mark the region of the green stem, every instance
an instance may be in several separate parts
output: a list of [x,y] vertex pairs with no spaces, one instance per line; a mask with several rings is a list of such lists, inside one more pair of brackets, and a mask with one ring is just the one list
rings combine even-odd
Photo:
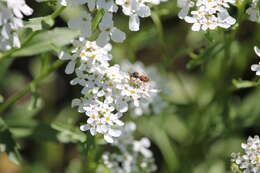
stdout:
[[231,163],[231,168],[232,172],[237,173],[244,173],[239,169],[238,164],[237,166],[234,162],[232,165]]
[[160,41],[162,49],[163,49],[163,56],[164,56],[163,60],[164,64],[163,62],[164,66],[168,67],[167,66],[169,65],[168,60],[169,59],[167,55],[167,46],[164,39],[163,26],[161,22],[160,16],[156,13],[154,11],[151,15],[151,17],[156,27]]
[[49,16],[53,19],[57,18],[66,7],[65,6],[61,6],[55,10],[55,11]]
[[[171,65],[170,60],[171,60],[171,56],[167,54],[168,50],[167,45],[164,38],[163,26],[161,22],[160,16],[157,13],[153,12],[151,16],[152,19],[155,25],[158,32],[159,38],[161,43],[163,58],[163,65],[167,71],[170,65]],[[174,71],[173,74],[175,77],[177,81],[183,90],[183,92],[186,98],[189,102],[192,102],[193,100],[183,82],[181,78],[178,73]]]
[[31,32],[27,38],[22,44],[22,48],[26,46],[33,38],[33,37],[37,35],[40,31],[33,31],[35,32]]
[[57,60],[43,73],[37,78],[31,82],[25,87],[17,93],[6,100],[0,107],[0,114],[2,114],[4,112],[18,100],[24,96],[30,91],[32,86],[36,86],[43,80],[51,73],[58,68],[63,64],[63,61],[59,60]]
[[12,49],[9,51],[8,51],[1,56],[0,55],[0,60],[1,60],[10,56],[14,53],[18,51],[19,50],[23,49],[33,38],[33,37],[37,35],[40,31],[33,31],[35,32],[31,32],[27,38],[22,44],[20,48],[16,48]]

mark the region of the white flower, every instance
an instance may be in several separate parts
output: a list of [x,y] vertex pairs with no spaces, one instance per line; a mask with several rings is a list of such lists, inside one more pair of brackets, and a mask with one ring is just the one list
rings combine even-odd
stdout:
[[88,82],[86,81],[87,75],[82,72],[81,70],[77,69],[75,71],[77,77],[70,81],[70,84],[73,85],[77,85],[78,84],[84,87],[85,86],[86,86]]
[[201,29],[205,31],[205,30],[210,29],[215,29],[217,26],[217,17],[213,15],[209,16],[208,15],[208,14],[204,7],[202,7],[197,11],[193,11],[190,13],[194,16],[193,17],[187,16],[185,17],[185,21],[188,23],[193,23],[192,28],[193,31],[199,31]]
[[150,145],[150,140],[147,138],[143,138],[139,141],[134,141],[133,146],[133,150],[136,152],[140,152],[144,157],[148,158],[152,157],[152,152],[147,148],[149,148],[151,144]]
[[249,16],[249,20],[253,21],[254,22],[260,21],[259,20],[259,7],[257,5],[259,2],[259,0],[252,0],[252,4],[251,2],[250,6],[246,11],[246,12]]
[[165,2],[169,0],[149,0],[149,2],[155,5],[159,5],[161,2]]
[[129,101],[124,98],[116,98],[115,103],[115,105],[118,111],[122,113],[129,111],[128,110],[128,105],[127,101]]
[[110,39],[110,38],[115,42],[116,42],[120,43],[124,41],[126,37],[124,32],[115,27],[114,26],[112,16],[113,18],[113,14],[108,12],[106,13],[105,13],[100,24],[99,23],[99,28],[101,32],[98,37],[96,41],[98,45],[102,47],[108,43]]
[[[251,70],[254,71],[256,71],[256,75],[260,76],[260,63],[258,64],[254,64],[251,66]],[[254,49],[254,50],[258,57],[260,57],[260,49],[259,48],[255,46]]]
[[254,138],[250,137],[248,138],[247,143],[242,143],[241,146],[243,148],[244,152],[243,154],[237,153],[233,153],[231,154],[232,158],[231,161],[236,163],[243,171],[243,173],[255,173],[260,172],[260,141],[259,136],[256,135]]
[[[58,0],[58,1],[62,6],[66,6],[75,7],[81,5],[82,5],[88,2],[88,0]],[[37,0],[36,1],[40,2],[43,0]]]
[[188,14],[190,10],[190,8],[194,6],[194,3],[190,0],[177,0],[177,6],[182,9],[181,10],[178,14],[178,16],[180,19],[184,19]]
[[70,54],[64,52],[60,52],[59,59],[70,60],[66,67],[65,72],[68,74],[75,72],[76,76],[71,82],[72,85],[79,85],[82,87],[81,91],[82,97],[78,99],[74,99],[72,103],[73,107],[78,107],[78,111],[85,114],[87,118],[86,123],[79,128],[83,131],[90,131],[91,135],[102,134],[108,143],[113,143],[115,139],[121,135],[121,128],[119,128],[125,124],[119,119],[123,116],[123,112],[127,112],[129,105],[132,101],[134,106],[139,106],[139,103],[149,98],[153,90],[149,85],[140,81],[131,81],[128,73],[121,70],[119,65],[110,66],[109,62],[112,58],[110,52],[112,48],[110,44],[106,44],[101,48],[95,41],[91,42],[82,37],[72,43],[75,47]]
[[[178,2],[177,6],[181,8],[181,10],[178,15],[180,19],[184,19],[187,23],[192,23],[192,30],[195,31],[206,30],[210,29],[213,30],[217,28],[217,27],[221,27],[226,29],[235,24],[236,20],[232,17],[229,14],[227,10],[230,6],[229,4],[234,4],[235,0],[199,0],[196,1],[192,0],[178,0]],[[191,7],[195,7],[194,11],[189,12]],[[191,15],[188,14],[190,13]]]
[[91,29],[92,21],[92,16],[88,13],[85,11],[83,12],[82,12],[80,16],[76,18],[69,20],[68,23],[69,28],[74,29],[79,29],[81,33],[81,36],[84,37],[90,37],[92,33]]
[[130,16],[129,23],[129,29],[132,31],[138,31],[139,29],[140,21],[139,17],[143,17],[141,18],[147,17],[151,15],[150,9],[146,4],[145,6],[144,1],[132,0],[116,0],[116,3],[121,6],[122,6],[124,14]]
[[72,54],[72,56],[62,51],[61,53],[60,51],[59,58],[59,59],[64,60],[70,60],[70,61],[67,65],[65,71],[66,74],[72,74],[74,72],[77,58],[77,56],[73,56]]
[[235,24],[236,21],[233,17],[232,18],[226,10],[224,10],[219,13],[218,14],[218,26],[219,26],[226,29],[230,27],[231,25]]
[[86,115],[89,117],[86,125],[83,125],[79,128],[83,131],[90,130],[90,131],[92,135],[96,135],[96,133],[99,133],[104,134],[104,139],[109,143],[113,143],[114,139],[112,138],[121,136],[121,131],[113,128],[115,125],[120,126],[124,125],[124,123],[117,118],[120,118],[116,115],[118,114],[113,114],[114,108],[107,104],[106,101],[103,103],[99,101],[96,101],[98,102],[94,105],[90,107],[87,105],[82,108],[86,110]]
[[114,0],[97,0],[96,5],[98,10],[99,9],[103,9],[108,12],[117,12],[118,8],[118,7],[114,2]]
[[[85,41],[84,43],[85,44],[81,46],[80,50],[74,50],[75,52],[79,52],[78,56],[81,58],[81,62],[92,66],[99,65],[106,67],[108,67],[108,60],[109,62],[112,58],[112,55],[111,55],[107,52],[111,51],[112,47],[110,44],[107,44],[103,47],[102,48],[97,45],[96,42]],[[74,46],[75,45],[78,43],[74,42]],[[83,39],[82,37],[81,39]]]
[[23,18],[23,14],[27,16],[31,15],[33,12],[33,10],[26,4],[24,0],[3,0],[7,2],[7,5],[10,10],[11,8],[15,16],[19,18]]
[[133,134],[136,128],[136,125],[132,122],[128,122],[121,131],[122,131],[122,135],[114,141],[113,146],[114,147],[119,149],[119,153],[104,153],[102,157],[104,161],[104,163],[112,172],[116,173],[120,173],[143,172],[152,172],[156,170],[156,166],[155,166],[152,152],[149,150],[150,144],[150,142],[148,138],[143,138],[140,140],[134,140],[134,138]]
[[23,27],[23,20],[22,22],[23,15],[31,15],[33,11],[30,7],[26,5],[24,0],[2,0],[0,3],[0,30],[1,34],[0,41],[0,50],[4,50],[2,51],[8,50],[14,47],[17,48],[21,47],[20,42],[18,36],[17,31]]
[[125,60],[120,63],[121,68],[125,71],[130,73],[134,72],[138,72],[142,74],[147,76],[151,76],[151,80],[143,86],[150,88],[155,88],[160,90],[160,92],[150,92],[150,95],[151,99],[146,99],[145,102],[140,102],[139,108],[133,105],[130,105],[131,109],[129,110],[133,110],[130,114],[131,116],[136,117],[146,114],[160,114],[167,105],[167,103],[163,101],[160,94],[167,95],[172,93],[172,91],[169,86],[169,82],[155,66],[152,66],[146,67],[142,62],[138,61],[134,63],[133,64],[128,61]]
[[258,57],[260,57],[260,49],[259,48],[255,46],[254,49],[254,50]]

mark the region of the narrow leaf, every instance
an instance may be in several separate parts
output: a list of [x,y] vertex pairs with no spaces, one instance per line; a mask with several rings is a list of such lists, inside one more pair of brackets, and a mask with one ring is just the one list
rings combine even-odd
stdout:
[[59,47],[61,47],[70,43],[74,38],[78,36],[78,32],[65,28],[55,28],[54,30],[42,32],[33,38],[23,49],[19,50],[12,55],[15,56],[31,56],[48,51],[53,50],[53,45],[55,45]]

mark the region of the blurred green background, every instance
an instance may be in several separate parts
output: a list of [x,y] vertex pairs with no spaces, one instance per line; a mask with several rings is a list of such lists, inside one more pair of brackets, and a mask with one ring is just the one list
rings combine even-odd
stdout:
[[[231,173],[230,153],[241,151],[240,144],[249,137],[260,133],[260,90],[258,86],[251,87],[257,79],[254,72],[250,71],[250,65],[259,61],[253,50],[253,46],[260,45],[260,28],[259,24],[248,21],[246,14],[239,16],[238,23],[230,30],[221,30],[202,32],[191,32],[191,25],[184,22],[177,17],[178,10],[175,0],[170,0],[153,9],[152,18],[141,19],[141,30],[137,32],[128,32],[128,17],[118,14],[115,22],[118,27],[127,33],[127,40],[122,44],[113,44],[113,63],[119,63],[126,59],[132,62],[141,61],[147,66],[156,66],[162,78],[166,78],[172,93],[161,97],[169,104],[159,115],[145,115],[136,120],[138,132],[137,136],[148,136],[152,142],[152,148],[158,168],[157,173]],[[7,144],[7,153],[0,154],[0,173],[95,173],[104,173],[101,164],[100,155],[108,146],[102,143],[91,148],[88,153],[84,152],[85,145],[80,141],[85,141],[88,136],[78,130],[80,124],[85,121],[84,115],[78,113],[76,109],[71,109],[71,100],[80,96],[80,87],[70,86],[69,82],[73,77],[64,74],[65,64],[55,70],[36,86],[31,85],[25,95],[1,114],[0,125],[0,152],[2,143]],[[42,31],[36,35],[26,47],[18,51],[10,57],[0,60],[0,91],[2,104],[12,96],[18,93],[32,81],[48,71],[51,65],[57,58],[57,49],[62,49],[78,34],[67,29],[65,21],[76,16],[83,9],[71,9],[67,8],[55,21],[54,25],[47,31]],[[56,7],[48,3],[37,3],[31,0],[26,2],[35,10],[33,16],[28,18],[50,15]],[[238,16],[239,11],[245,10],[232,7],[231,12],[232,16]],[[26,29],[21,33],[22,40],[27,37],[30,30]],[[14,164],[11,160],[19,164]]]

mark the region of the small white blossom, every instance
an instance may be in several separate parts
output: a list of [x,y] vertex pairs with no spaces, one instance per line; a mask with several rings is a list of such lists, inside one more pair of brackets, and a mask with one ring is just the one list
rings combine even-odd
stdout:
[[258,6],[259,0],[252,0],[252,4],[251,2],[250,6],[246,11],[246,12],[249,16],[249,20],[253,21],[254,22],[260,21],[259,20],[259,8]]
[[151,11],[149,6],[147,4],[159,5],[161,1],[167,1],[165,0],[116,0],[116,4],[122,7],[122,10],[124,14],[130,17],[129,20],[129,29],[132,31],[139,31],[140,27],[140,21],[139,17],[144,18],[148,17],[151,15]]
[[122,173],[143,172],[153,172],[156,170],[156,166],[154,163],[153,154],[150,149],[149,151],[150,144],[150,140],[147,138],[143,138],[140,140],[135,140],[133,136],[133,134],[136,128],[136,125],[132,122],[128,122],[124,127],[122,130],[122,135],[118,138],[117,138],[113,144],[114,148],[118,148],[119,152],[117,153],[104,153],[102,157],[103,157],[104,163],[110,169],[112,173]]
[[33,13],[33,10],[26,4],[24,0],[2,0],[7,2],[8,9],[9,8],[10,10],[11,8],[15,16],[19,18],[23,18],[23,15],[29,16],[30,15]]
[[144,157],[148,158],[152,157],[152,152],[147,148],[149,148],[151,144],[150,145],[150,140],[147,138],[143,138],[139,141],[134,141],[133,146],[133,150],[136,152],[140,152]]
[[103,9],[108,12],[117,12],[118,8],[119,7],[115,4],[114,0],[97,0],[96,5],[98,10],[99,9]]
[[74,29],[79,29],[81,33],[81,36],[84,37],[90,37],[92,33],[91,29],[92,21],[92,16],[88,13],[85,11],[83,12],[82,12],[80,16],[76,18],[69,20],[68,23],[69,28]]
[[23,27],[23,20],[22,22],[23,15],[31,15],[33,11],[29,6],[27,6],[24,0],[2,0],[0,3],[0,30],[1,34],[0,41],[0,50],[4,50],[2,51],[8,50],[14,47],[17,48],[21,47],[20,42],[18,36],[17,31]]
[[113,14],[108,12],[106,13],[105,13],[100,24],[99,23],[99,28],[101,32],[96,40],[98,45],[102,47],[103,46],[107,44],[110,40],[110,39],[116,42],[120,43],[124,41],[126,37],[124,32],[115,27],[113,21]]
[[144,75],[149,76],[150,76],[151,80],[150,80],[149,84],[151,88],[155,88],[159,90],[161,92],[156,92],[150,93],[150,95],[151,99],[148,99],[143,102],[140,102],[139,108],[133,105],[131,105],[131,116],[136,117],[146,114],[160,114],[167,105],[167,103],[162,100],[161,95],[167,95],[172,92],[169,86],[168,80],[162,75],[159,74],[161,74],[156,67],[153,66],[145,67],[143,63],[139,61],[138,61],[134,63],[133,64],[128,61],[125,60],[120,63],[121,68],[128,72],[138,72]]
[[248,138],[247,143],[242,143],[241,146],[244,151],[245,152],[241,154],[239,153],[231,153],[232,159],[231,161],[237,164],[242,171],[243,169],[243,173],[256,173],[260,172],[260,141],[259,136],[255,136],[254,138],[250,137]]
[[151,15],[150,8],[144,2],[146,1],[130,0],[116,0],[116,3],[121,6],[125,15],[130,16],[129,23],[129,29],[132,31],[138,31],[139,29],[140,21],[139,17],[143,17],[141,18],[147,17]]
[[190,10],[190,8],[194,6],[194,3],[190,0],[177,0],[177,6],[182,9],[181,10],[178,14],[178,16],[180,19],[184,19],[187,15],[188,17],[188,14]]
[[[82,5],[88,2],[88,0],[58,0],[59,3],[63,6],[78,7],[76,6]],[[40,2],[43,0],[37,0],[36,1]]]
[[[251,70],[256,72],[256,75],[259,76],[260,76],[260,63],[258,64],[254,64],[251,66]],[[260,57],[260,49],[259,48],[255,46],[254,49],[254,50],[258,57]]]
[[[187,23],[192,23],[192,29],[193,31],[208,30],[208,29],[213,30],[219,27],[227,29],[228,28],[235,24],[236,20],[231,16],[229,14],[227,10],[230,6],[229,4],[234,4],[236,0],[196,0],[198,1],[190,0],[178,0],[177,6],[182,9],[181,10],[178,15],[180,19],[184,19]],[[194,10],[190,11],[191,7]]]

